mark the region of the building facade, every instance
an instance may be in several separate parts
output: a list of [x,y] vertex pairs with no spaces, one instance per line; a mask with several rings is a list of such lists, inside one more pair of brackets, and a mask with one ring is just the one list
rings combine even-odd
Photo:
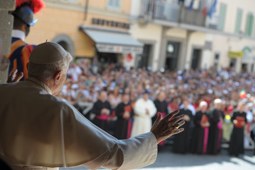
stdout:
[[75,57],[81,57],[92,58],[100,62],[107,63],[118,62],[130,67],[134,65],[135,57],[141,53],[144,45],[132,37],[129,33],[130,24],[129,21],[131,2],[128,0],[90,0],[45,0],[46,8],[44,9],[36,16],[39,20],[36,26],[31,29],[31,33],[28,38],[28,42],[36,44],[44,42],[48,40],[59,43]]
[[169,70],[192,69],[202,69],[214,66],[218,68],[227,67],[231,67],[237,71],[254,71],[255,52],[254,27],[254,22],[255,8],[253,0],[243,0],[241,4],[239,0],[131,0],[45,0],[47,6],[36,16],[39,20],[36,26],[31,29],[31,33],[28,38],[28,42],[36,44],[43,42],[47,40],[57,42],[73,54],[73,56],[80,57],[92,58],[103,63],[119,62],[128,67],[134,66],[141,67],[146,67],[154,70],[165,69]]
[[227,67],[231,67],[237,71],[254,71],[255,48],[254,29],[254,20],[255,10],[254,1],[250,0],[245,0],[241,2],[237,0],[149,0],[132,0],[131,17],[133,21],[131,28],[132,35],[144,43],[144,51],[140,60],[141,66],[150,67],[154,70],[163,69],[171,70],[188,69],[202,69],[214,66],[218,68]]

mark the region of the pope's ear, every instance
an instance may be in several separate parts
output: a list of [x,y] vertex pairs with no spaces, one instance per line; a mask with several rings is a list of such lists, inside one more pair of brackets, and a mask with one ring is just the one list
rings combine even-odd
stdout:
[[60,70],[58,71],[56,71],[53,77],[55,82],[57,82],[61,79],[61,75],[62,71]]

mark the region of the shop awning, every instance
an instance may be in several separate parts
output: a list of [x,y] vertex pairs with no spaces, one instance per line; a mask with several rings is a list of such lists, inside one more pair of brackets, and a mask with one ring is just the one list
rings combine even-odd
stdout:
[[132,53],[141,54],[143,51],[143,44],[138,41],[135,39],[129,34],[125,32],[116,31],[100,29],[87,27],[80,27],[80,29],[94,41],[98,52],[109,53],[124,53],[122,54],[128,53]]

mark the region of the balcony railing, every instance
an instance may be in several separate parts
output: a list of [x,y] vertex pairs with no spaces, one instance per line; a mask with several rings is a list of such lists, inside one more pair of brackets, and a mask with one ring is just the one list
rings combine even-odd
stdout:
[[178,4],[177,1],[173,1],[155,0],[142,0],[141,3],[140,17],[143,17],[147,19],[151,19],[162,20],[172,22],[187,24],[198,26],[206,27],[206,15],[205,17],[200,9],[194,10],[196,9],[189,9],[182,4]]

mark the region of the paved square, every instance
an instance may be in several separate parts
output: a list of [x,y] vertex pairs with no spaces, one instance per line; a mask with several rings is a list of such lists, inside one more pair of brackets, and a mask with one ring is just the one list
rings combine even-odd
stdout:
[[[209,155],[201,155],[185,154],[187,155],[175,154],[171,153],[167,147],[166,149],[158,154],[158,157],[156,162],[152,165],[142,169],[147,170],[255,170],[255,156],[253,156],[251,151],[246,151],[246,154],[237,158],[238,157],[230,157],[224,149],[220,155],[213,156]],[[61,168],[61,170],[85,170],[85,168]]]

